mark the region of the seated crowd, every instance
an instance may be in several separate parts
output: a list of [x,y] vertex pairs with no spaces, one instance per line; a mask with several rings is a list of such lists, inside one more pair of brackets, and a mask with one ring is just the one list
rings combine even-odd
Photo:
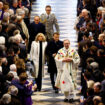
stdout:
[[77,11],[77,17],[74,29],[75,28],[78,35],[78,43],[79,47],[78,52],[80,56],[81,60],[80,67],[82,68],[81,79],[81,91],[82,95],[86,98],[84,100],[82,99],[80,100],[81,104],[82,105],[101,105],[105,104],[105,63],[104,65],[105,61],[105,0],[78,0]]

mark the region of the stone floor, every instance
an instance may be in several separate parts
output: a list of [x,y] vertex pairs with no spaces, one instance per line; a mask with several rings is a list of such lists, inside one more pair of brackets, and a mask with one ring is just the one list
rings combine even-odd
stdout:
[[[31,23],[33,20],[34,16],[39,15],[45,12],[45,6],[47,5],[51,5],[52,7],[52,12],[55,13],[55,14],[57,18],[60,29],[60,40],[69,39],[71,41],[71,45],[73,48],[78,49],[77,42],[77,37],[76,33],[74,29],[74,25],[76,17],[76,8],[77,0],[37,0],[33,3],[31,17]],[[32,96],[33,101],[33,105],[79,105],[79,102],[78,101],[80,96],[78,95],[76,95],[75,100],[75,102],[71,104],[72,103],[67,103],[63,102],[64,98],[64,95],[59,90],[59,94],[54,93],[54,91],[53,91],[49,77],[49,74],[47,72],[47,68],[45,65],[45,72],[46,70],[45,77],[43,79],[42,84],[43,82],[42,87],[42,91],[40,92],[34,92],[34,94]],[[80,72],[78,69],[78,75],[77,79],[78,81],[78,85],[80,82]],[[78,93],[77,89],[75,92],[76,93]]]

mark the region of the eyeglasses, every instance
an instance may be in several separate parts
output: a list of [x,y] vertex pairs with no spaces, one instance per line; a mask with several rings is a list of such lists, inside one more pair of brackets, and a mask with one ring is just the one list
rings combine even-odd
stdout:
[[48,11],[52,11],[50,10],[45,10]]

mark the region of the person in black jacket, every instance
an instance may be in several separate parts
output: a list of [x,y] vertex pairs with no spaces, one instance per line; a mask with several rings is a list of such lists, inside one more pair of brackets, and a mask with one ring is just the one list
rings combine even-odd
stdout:
[[58,93],[58,89],[54,86],[55,84],[54,77],[55,73],[57,76],[57,70],[54,58],[56,55],[59,49],[63,47],[63,42],[61,41],[59,41],[59,33],[54,33],[53,36],[53,40],[49,41],[49,42],[46,49],[46,54],[48,57],[48,72],[50,73],[50,77],[52,86],[55,91],[55,93]]
[[30,51],[32,40],[33,42],[35,38],[38,33],[42,33],[45,34],[45,28],[44,24],[40,23],[40,17],[39,16],[35,16],[34,18],[34,22],[31,23],[29,27],[30,38],[29,41],[29,51]]

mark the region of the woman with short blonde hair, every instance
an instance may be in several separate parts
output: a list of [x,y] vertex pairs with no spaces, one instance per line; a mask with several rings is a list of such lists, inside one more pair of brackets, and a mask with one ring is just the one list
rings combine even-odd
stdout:
[[42,41],[45,42],[46,40],[46,38],[44,34],[42,33],[38,33],[36,37],[35,36],[35,40],[36,42],[40,40],[37,39],[41,36],[43,39]]
[[31,46],[30,55],[30,59],[33,61],[34,65],[34,69],[35,67],[34,72],[37,85],[37,89],[40,91],[41,90],[42,82],[42,78],[44,75],[44,70],[45,56],[45,51],[47,44],[46,39],[43,33],[38,33],[34,41],[32,42]]

